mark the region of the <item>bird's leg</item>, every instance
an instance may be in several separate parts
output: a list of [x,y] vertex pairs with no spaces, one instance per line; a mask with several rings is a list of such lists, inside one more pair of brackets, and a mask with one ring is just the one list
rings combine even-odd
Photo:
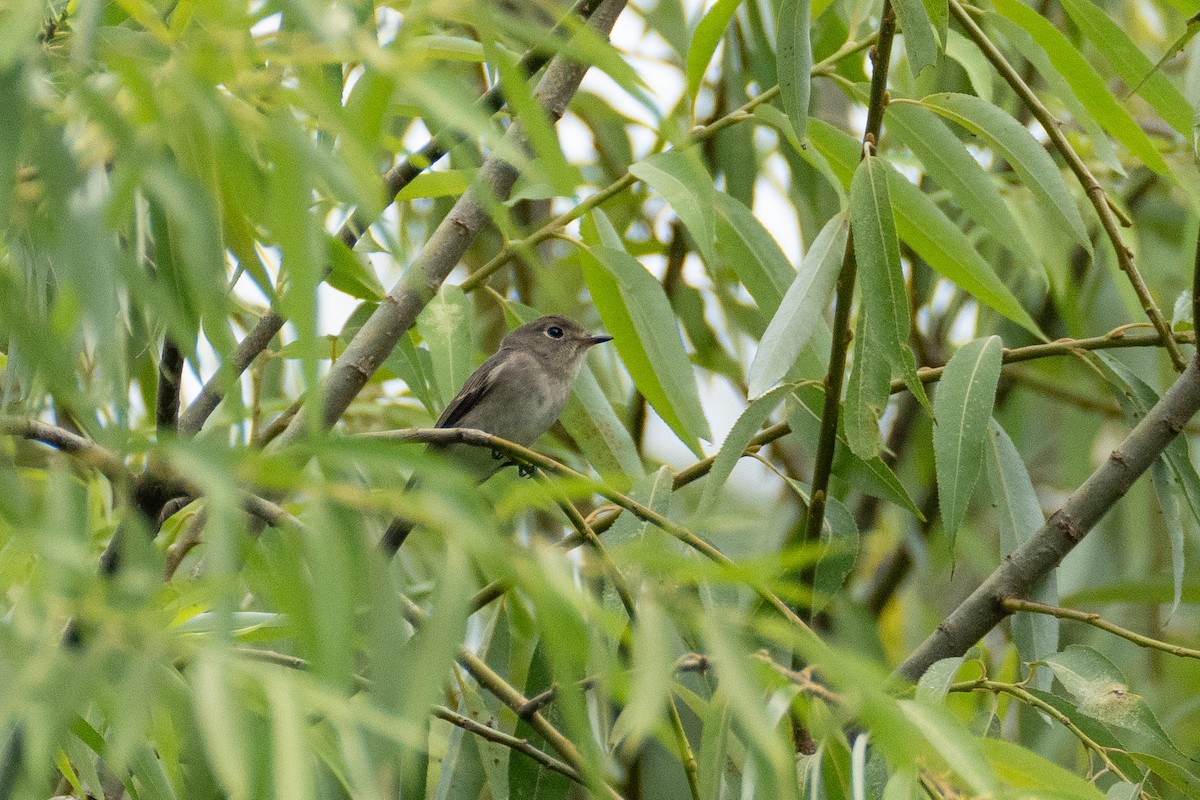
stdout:
[[536,471],[535,465],[522,463],[517,465],[519,476],[523,478],[527,478],[533,476]]

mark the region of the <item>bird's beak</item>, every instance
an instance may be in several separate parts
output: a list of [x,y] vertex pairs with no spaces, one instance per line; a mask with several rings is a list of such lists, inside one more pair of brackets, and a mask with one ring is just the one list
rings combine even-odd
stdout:
[[610,341],[614,338],[608,335],[597,335],[595,336],[588,337],[584,340],[589,347]]

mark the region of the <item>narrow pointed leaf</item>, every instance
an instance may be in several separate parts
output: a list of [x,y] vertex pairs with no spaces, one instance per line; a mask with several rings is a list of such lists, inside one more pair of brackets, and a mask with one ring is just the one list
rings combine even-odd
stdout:
[[910,318],[907,290],[900,263],[899,240],[896,232],[885,166],[876,156],[868,156],[862,160],[852,179],[850,197],[850,216],[861,280],[863,305],[867,312],[866,335],[880,346],[887,361],[900,372],[905,384],[917,399],[928,408],[929,404],[923,385],[917,378],[915,360],[909,346]]
[[[1010,438],[995,420],[990,420],[984,454],[985,471],[1000,536],[1000,557],[1004,558],[1031,538],[1044,524],[1044,516],[1026,467]],[[1018,612],[1011,617],[1010,624],[1014,643],[1021,661],[1026,664],[1035,663],[1058,650],[1059,620],[1051,615]],[[1052,571],[1028,595],[1029,599],[1051,605],[1059,605],[1056,572]],[[1038,670],[1033,683],[1038,689],[1049,690],[1052,676],[1044,670]]]
[[695,97],[718,45],[742,0],[719,0],[706,13],[697,25],[690,42],[687,55],[686,71],[688,92],[689,96]]
[[802,142],[806,137],[808,112],[811,90],[812,48],[810,37],[810,0],[782,0],[779,10],[776,48],[778,75],[782,103],[796,133]]
[[947,365],[940,381],[934,404],[936,422],[933,432],[933,441],[939,498],[944,527],[952,548],[955,535],[964,518],[982,467],[982,453],[1000,374],[1002,345],[998,336],[972,341],[959,349]]
[[731,268],[766,318],[775,314],[786,292],[796,277],[796,271],[775,239],[755,216],[752,211],[735,198],[725,193],[717,192],[715,198],[717,241],[716,249],[723,262]]
[[849,227],[847,214],[834,215],[821,231],[811,245],[794,280],[762,337],[747,377],[750,396],[758,395],[785,376],[819,325],[823,324],[825,310],[833,291],[844,256]]
[[1121,142],[1148,167],[1166,177],[1173,178],[1170,168],[1132,116],[1113,96],[1095,70],[1069,40],[1043,16],[1017,0],[996,0],[995,5],[998,12],[1026,30],[1046,52],[1055,68],[1066,80],[1087,111],[1112,135]]
[[647,184],[669,203],[686,227],[702,256],[709,262],[712,258],[715,239],[714,194],[713,181],[694,148],[659,153],[631,166],[629,172]]
[[1086,227],[1068,187],[1053,160],[1038,141],[1016,120],[990,103],[974,96],[951,93],[943,93],[925,97],[920,103],[926,107],[985,138],[1010,165],[1030,190],[1034,192],[1047,214],[1069,232],[1073,240],[1090,254],[1092,249]]
[[635,259],[624,251],[605,247],[595,247],[581,253],[585,278],[602,319],[635,383],[651,405],[687,446],[699,457],[703,455],[697,439],[711,440],[711,433],[700,402],[691,364],[683,345],[678,325],[661,284]]

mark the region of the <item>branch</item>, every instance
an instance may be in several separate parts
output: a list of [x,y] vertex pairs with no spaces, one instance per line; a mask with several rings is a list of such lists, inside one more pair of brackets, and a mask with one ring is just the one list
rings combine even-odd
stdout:
[[1070,145],[1058,122],[998,49],[957,0],[950,0],[949,9],[969,36],[1034,115],[1079,182],[1092,205],[1113,248],[1120,268],[1127,276],[1148,319],[1162,338],[1175,368],[1181,372],[1187,365],[1187,360],[1172,337],[1169,325],[1163,317],[1133,261],[1133,253],[1123,240],[1119,228],[1119,224],[1113,212],[1114,204],[1084,162]]
[[[563,464],[529,449],[484,432],[465,428],[435,428],[431,429],[412,429],[363,434],[361,438],[389,440],[414,443],[461,444],[499,451],[513,461],[535,467],[549,473],[579,481],[591,486],[597,493],[643,520],[659,528],[718,564],[728,567],[737,567],[736,563],[714,546],[650,508],[622,494]],[[755,581],[751,585],[763,600],[806,635],[816,639],[815,635],[785,602],[759,582]],[[570,538],[560,543],[568,548],[577,546],[577,540]]]
[[[57,426],[36,420],[20,418],[0,417],[0,433],[41,442],[73,456],[84,465],[95,468],[115,483],[128,482],[131,486],[137,478],[118,455],[84,437]],[[303,527],[303,523],[278,505],[254,494],[244,491],[240,493],[243,509],[275,527]],[[198,486],[160,465],[152,465],[147,475],[177,496],[199,497],[202,493]]]
[[914,682],[938,659],[961,655],[1010,613],[1004,606],[1004,600],[1025,595],[1073,549],[1178,435],[1200,407],[1200,363],[1194,358],[1183,373],[1105,461],[1071,496],[1060,510],[1053,514],[1033,537],[1004,559],[999,567],[960,605],[937,628],[898,668],[897,673]]
[[184,363],[183,356],[179,348],[170,337],[165,337],[159,366],[156,405],[156,425],[160,437],[165,433],[173,433],[177,431],[180,403],[180,394],[182,374]]
[[1200,650],[1175,645],[1140,634],[1103,619],[1099,614],[1049,605],[1016,598],[1007,598],[1002,601],[1003,608],[1009,613],[1026,612],[1043,614],[1069,620],[1079,621],[1123,638],[1143,648],[1154,649],[1173,655],[1186,658],[1200,659]]
[[263,352],[285,324],[286,319],[272,307],[260,317],[255,325],[236,346],[229,360],[221,365],[216,372],[204,385],[201,391],[179,418],[179,434],[183,437],[193,436],[199,432],[208,418],[224,398],[225,386],[242,374],[259,354]]
[[132,476],[123,461],[119,456],[85,437],[58,426],[32,419],[9,417],[0,417],[0,431],[8,435],[40,442],[75,457],[84,465],[96,468],[109,479],[118,482],[131,480]]
[[[488,207],[493,199],[506,199],[517,177],[517,170],[494,154],[485,161],[473,183],[434,231],[413,263],[359,330],[332,368],[318,396],[323,398],[322,421],[327,428],[337,421],[406,331],[412,327],[418,315],[459,262],[467,249],[490,219]],[[534,94],[551,120],[558,121],[588,68],[559,55],[550,63]],[[627,0],[603,0],[588,23],[600,34],[607,35]],[[527,139],[519,120],[511,124],[504,141],[510,146],[525,150]],[[274,443],[281,447],[299,437],[304,429],[302,413]]]
[[546,768],[559,773],[580,784],[586,786],[582,777],[575,769],[532,745],[528,740],[510,735],[458,713],[444,706],[434,706],[432,710],[433,715],[464,730],[528,756]]
[[[823,528],[826,501],[837,442],[837,432],[846,362],[851,337],[850,314],[856,280],[857,263],[855,256],[853,232],[847,238],[843,262],[838,277],[835,296],[833,332],[828,369],[825,380],[825,395],[813,473],[811,497],[805,527],[805,537],[810,541],[817,540]],[[880,138],[884,111],[887,100],[887,83],[891,50],[896,30],[896,16],[890,0],[884,0],[878,39],[871,56],[873,66],[863,151],[876,146]]]

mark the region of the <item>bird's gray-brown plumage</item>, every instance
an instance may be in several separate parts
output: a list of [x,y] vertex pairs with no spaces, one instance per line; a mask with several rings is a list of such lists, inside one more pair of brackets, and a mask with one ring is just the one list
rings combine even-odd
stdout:
[[[590,346],[611,340],[609,336],[594,336],[570,319],[553,315],[541,317],[512,331],[504,337],[498,350],[472,374],[435,423],[438,428],[474,428],[524,446],[531,445],[555,423],[567,401],[572,383]],[[483,481],[504,466],[487,449],[455,444],[437,448],[450,454]],[[412,523],[397,517],[384,534],[381,545],[388,554],[394,554],[412,531]],[[415,474],[408,484],[410,489],[420,481]]]

